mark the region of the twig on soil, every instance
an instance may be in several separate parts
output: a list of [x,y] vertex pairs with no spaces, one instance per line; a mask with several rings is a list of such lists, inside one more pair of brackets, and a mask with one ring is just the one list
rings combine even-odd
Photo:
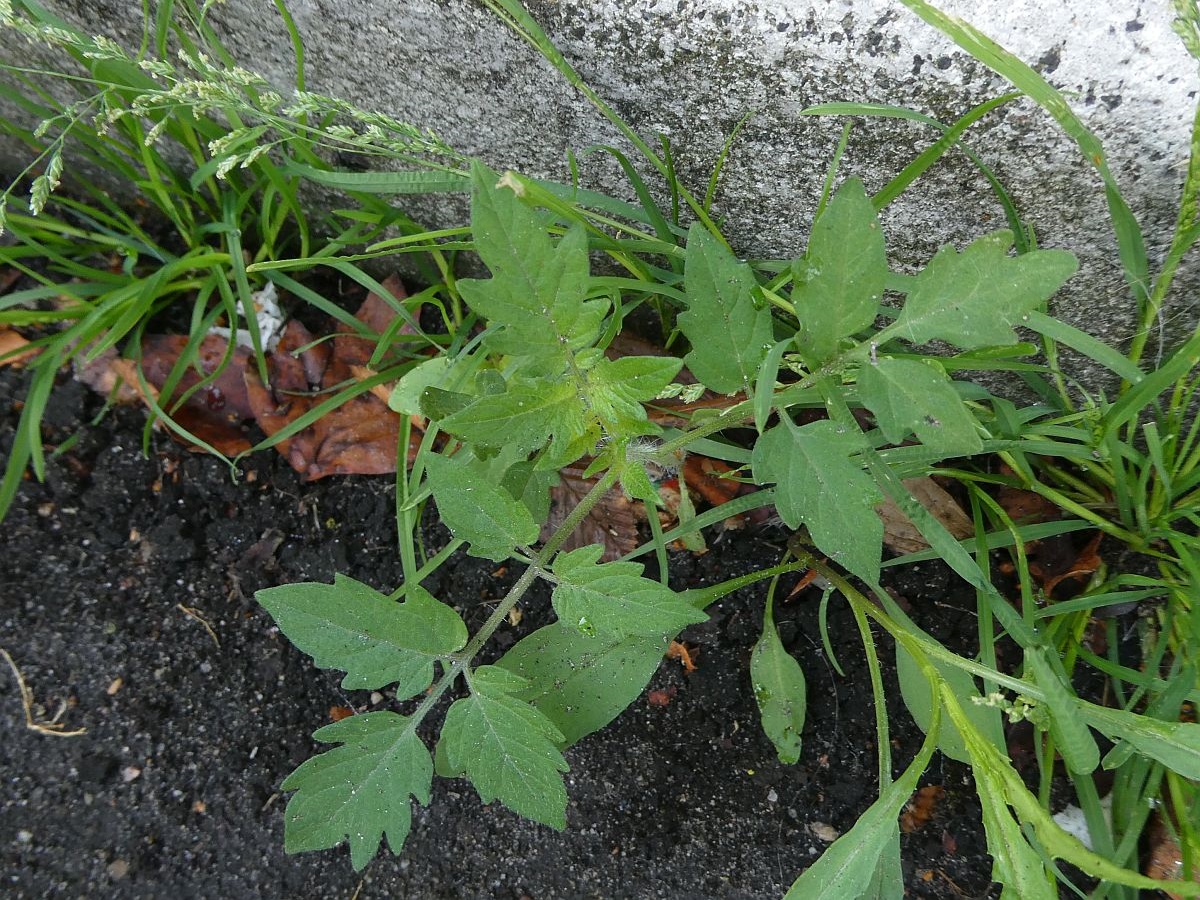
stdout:
[[21,698],[27,728],[42,734],[63,737],[74,737],[86,733],[86,728],[64,731],[65,725],[59,721],[67,708],[67,701],[62,701],[58,710],[49,721],[38,721],[33,715],[33,696],[15,662],[6,650],[0,647],[0,653],[8,664],[16,680]]
[[195,608],[188,607],[181,603],[177,603],[177,608],[181,610],[184,614],[200,622],[211,638],[218,649],[220,649],[220,642],[214,630],[211,626],[200,614]]

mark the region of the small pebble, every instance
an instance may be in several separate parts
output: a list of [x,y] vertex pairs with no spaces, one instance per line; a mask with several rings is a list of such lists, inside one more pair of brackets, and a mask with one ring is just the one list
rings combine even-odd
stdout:
[[18,843],[27,844],[31,842],[33,837],[32,832],[23,829],[17,832],[16,838]]
[[813,836],[826,843],[831,843],[836,840],[840,836],[838,831],[829,824],[820,822],[813,822],[808,825],[808,829]]
[[107,871],[110,877],[115,880],[121,880],[128,874],[129,868],[129,863],[123,859],[116,859],[107,866]]
[[767,798],[768,802],[773,803],[777,802],[778,798],[777,792],[773,788],[768,791]]
[[128,766],[123,768],[121,773],[122,779],[125,783],[129,783],[139,778],[142,773],[140,768],[133,766]]

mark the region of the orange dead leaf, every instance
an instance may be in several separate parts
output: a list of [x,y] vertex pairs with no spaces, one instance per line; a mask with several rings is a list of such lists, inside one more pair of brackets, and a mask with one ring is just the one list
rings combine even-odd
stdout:
[[1063,581],[1069,578],[1077,578],[1081,579],[1089,577],[1099,569],[1102,563],[1098,550],[1102,536],[1102,532],[1097,532],[1092,539],[1080,553],[1068,570],[1045,579],[1043,589],[1047,596],[1053,596],[1056,587]]
[[814,569],[809,569],[797,582],[785,599],[785,602],[789,602],[801,593],[820,577],[819,573]]
[[28,346],[30,342],[14,330],[6,326],[0,328],[0,367],[9,366],[19,367],[39,353],[41,348],[32,348]]
[[331,720],[336,723],[351,716],[355,715],[355,711],[350,708],[342,706],[331,706],[329,709],[329,715]]
[[686,458],[683,468],[683,476],[689,489],[696,493],[712,506],[718,506],[735,498],[741,493],[742,484],[725,476],[734,468],[721,461],[702,456],[692,455]]
[[[377,384],[370,388],[370,393],[379,399],[386,405],[395,386],[395,381],[383,384]],[[373,370],[365,366],[351,365],[349,367],[354,378],[361,382],[378,374]]]
[[[393,273],[381,283],[394,299],[390,302],[375,292],[370,292],[355,314],[355,318],[376,334],[381,334],[389,328],[397,317],[396,306],[408,296],[399,275]],[[365,366],[377,348],[374,340],[356,335],[349,325],[340,322],[337,326],[337,335],[334,339],[334,355],[348,365]],[[406,323],[400,330],[400,334],[413,334],[413,329]]]
[[663,707],[669,706],[677,693],[677,689],[674,685],[665,689],[648,691],[647,700],[650,706]]
[[110,348],[90,362],[84,362],[86,352],[78,354],[73,361],[75,378],[105,397],[112,397],[114,403],[127,404],[142,402],[143,398],[134,362],[119,356],[116,348]]
[[919,789],[906,806],[904,811],[900,817],[900,830],[905,833],[912,833],[924,827],[934,815],[937,805],[945,795],[944,787],[939,785],[929,785]]
[[678,659],[688,674],[695,672],[698,667],[695,661],[699,654],[698,648],[677,641],[671,640],[664,656],[668,659]]
[[[1184,869],[1181,847],[1163,823],[1160,817],[1156,815],[1151,821],[1147,831],[1147,839],[1150,849],[1143,873],[1148,877],[1164,882],[1182,879]],[[1178,900],[1184,895],[1163,891],[1172,900]],[[1200,872],[1193,878],[1200,883]]]

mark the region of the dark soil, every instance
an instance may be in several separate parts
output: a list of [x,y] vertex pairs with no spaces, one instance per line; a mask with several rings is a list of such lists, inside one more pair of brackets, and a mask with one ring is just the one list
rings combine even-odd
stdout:
[[[186,452],[159,433],[141,454],[142,413],[123,409],[89,428],[101,401],[67,380],[52,399],[43,430],[48,445],[76,442],[48,463],[46,484],[28,481],[4,524],[0,570],[0,643],[20,668],[43,719],[65,702],[64,724],[87,731],[78,737],[49,736],[27,729],[15,678],[0,666],[0,893],[7,897],[216,898],[777,898],[870,803],[877,792],[873,708],[861,644],[844,603],[832,603],[830,627],[845,678],[836,674],[822,652],[815,599],[808,594],[776,611],[783,639],[807,672],[810,702],[801,763],[781,766],[759,725],[748,676],[749,652],[760,631],[764,585],[728,597],[683,638],[700,647],[699,670],[688,676],[676,662],[664,661],[650,688],[674,693],[665,707],[642,698],[607,728],[568,751],[568,829],[562,833],[525,821],[496,804],[484,808],[467,782],[436,780],[431,806],[414,810],[412,834],[399,856],[383,853],[359,876],[344,849],[291,857],[283,853],[283,777],[319,749],[310,732],[330,721],[330,707],[385,708],[391,699],[342,692],[336,673],[319,671],[281,636],[252,597],[257,588],[345,573],[387,591],[397,584],[392,482],[387,478],[336,478],[306,485],[273,453],[243,465],[237,484],[219,461]],[[902,838],[906,880],[911,897],[984,897],[992,892],[977,803],[965,766],[937,758],[923,781],[947,790],[926,827]],[[708,555],[672,558],[674,587],[710,583],[778,562],[787,534],[771,526],[717,536]],[[945,640],[969,647],[976,624],[952,580],[942,570],[924,565],[893,580],[922,625]],[[476,627],[515,575],[461,556],[425,584]],[[897,767],[912,759],[921,736],[901,706],[893,678],[889,711]],[[9,370],[0,375],[0,454],[8,451],[25,378]],[[527,598],[520,626],[497,634],[498,650],[546,621],[546,597]],[[449,537],[432,521],[424,534],[431,553]]]

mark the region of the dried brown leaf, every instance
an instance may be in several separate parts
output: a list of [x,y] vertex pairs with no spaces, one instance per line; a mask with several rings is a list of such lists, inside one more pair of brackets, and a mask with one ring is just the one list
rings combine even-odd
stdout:
[[[252,447],[243,424],[253,417],[242,375],[250,357],[250,351],[237,346],[223,368],[229,349],[228,341],[223,337],[211,335],[204,338],[196,354],[195,363],[184,372],[169,398],[164,398],[161,403],[176,423],[224,455],[236,455]],[[145,338],[142,348],[142,367],[148,382],[160,391],[187,345],[187,338],[183,336],[152,335]],[[220,369],[220,373],[212,382],[190,394],[181,406],[174,408],[175,400],[194,388],[203,377],[208,377]],[[187,444],[181,436],[171,431],[175,439]]]
[[[602,561],[613,561],[634,549],[638,543],[637,523],[633,503],[614,487],[603,497],[568,538],[562,549],[569,550],[598,543],[605,547]],[[583,467],[572,465],[560,471],[560,484],[550,489],[551,507],[550,514],[541,531],[541,540],[547,540],[594,485],[596,478],[582,478]]]
[[[395,472],[400,417],[370,393],[355,396],[290,438],[280,441],[276,446],[296,471],[307,481],[340,474],[383,474]],[[245,376],[247,391],[259,425],[268,436],[273,436],[328,398],[322,394],[287,394],[265,387],[253,369],[246,369]],[[410,444],[409,453],[410,461],[416,448]]]
[[40,353],[40,348],[29,348],[29,341],[14,330],[4,325],[0,330],[0,367],[9,366],[20,367],[28,360]]
[[[374,333],[381,334],[391,326],[398,314],[393,304],[403,300],[408,296],[399,275],[393,273],[381,283],[395,299],[391,303],[375,292],[369,293],[354,316]],[[366,366],[377,346],[374,340],[354,335],[352,327],[340,322],[337,326],[338,336],[334,338],[334,355],[348,365]],[[414,332],[407,322],[400,330],[401,334]]]
[[[916,499],[957,539],[963,539],[975,533],[970,519],[954,499],[930,477],[904,479],[903,484]],[[884,543],[894,554],[903,555],[928,549],[929,545],[910,518],[888,497],[883,502],[877,505],[876,510],[884,525]]]
[[89,362],[85,362],[86,352],[78,354],[73,361],[73,366],[75,378],[99,394],[112,398],[112,402],[123,404],[142,403],[143,398],[134,361],[121,357],[115,348],[110,348]]
[[[1183,877],[1184,869],[1181,846],[1164,824],[1160,816],[1156,815],[1151,821],[1147,831],[1147,840],[1149,851],[1143,872],[1147,877],[1163,881],[1179,880]],[[1172,900],[1180,900],[1183,895],[1167,891],[1163,892]],[[1200,872],[1193,879],[1200,883]]]
[[1017,524],[1036,523],[1057,520],[1060,515],[1060,509],[1052,502],[1034,492],[1012,487],[1003,487],[998,492],[996,500],[1008,516]]

